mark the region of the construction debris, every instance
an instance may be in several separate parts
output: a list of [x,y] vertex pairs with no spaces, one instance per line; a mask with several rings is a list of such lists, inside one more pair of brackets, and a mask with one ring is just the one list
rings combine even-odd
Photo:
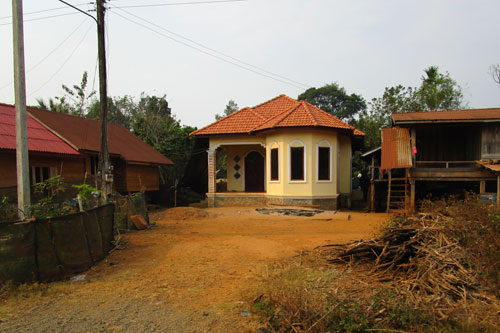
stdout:
[[261,208],[257,208],[256,211],[260,213],[268,215],[275,214],[281,216],[292,216],[311,217],[315,215],[323,212],[323,210],[315,210],[293,209],[273,209]]
[[[429,295],[448,296],[457,299],[475,290],[478,286],[477,277],[468,265],[467,253],[457,242],[449,238],[444,231],[445,225],[435,223],[427,226],[429,218],[426,214],[417,219],[413,220],[409,227],[391,228],[384,232],[382,237],[365,241],[361,240],[347,244],[331,244],[320,247],[319,250],[327,262],[352,265],[356,263],[367,263],[370,267],[375,281],[392,281],[401,285],[408,291],[423,292]],[[439,218],[432,218],[433,221],[439,221]]]

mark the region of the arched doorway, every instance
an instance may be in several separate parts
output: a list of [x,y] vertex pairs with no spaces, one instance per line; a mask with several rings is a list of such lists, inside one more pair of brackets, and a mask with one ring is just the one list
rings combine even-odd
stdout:
[[264,158],[259,152],[253,151],[248,154],[245,158],[245,192],[264,192]]

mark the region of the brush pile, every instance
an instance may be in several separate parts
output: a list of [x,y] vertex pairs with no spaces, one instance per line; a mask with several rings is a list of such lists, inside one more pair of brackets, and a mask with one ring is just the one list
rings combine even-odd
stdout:
[[407,291],[440,297],[462,298],[477,288],[478,284],[476,275],[470,265],[466,250],[454,239],[447,234],[446,229],[447,216],[430,214],[420,214],[405,220],[404,226],[387,228],[381,237],[373,240],[351,242],[347,244],[331,244],[323,246],[319,249],[323,257],[330,263],[353,265],[355,263],[364,263],[370,266],[374,281],[385,281],[397,283],[398,288],[402,288]]

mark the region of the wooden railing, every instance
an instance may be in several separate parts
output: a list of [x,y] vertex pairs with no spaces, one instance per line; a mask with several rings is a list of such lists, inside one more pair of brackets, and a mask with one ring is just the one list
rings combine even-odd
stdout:
[[473,167],[477,165],[475,161],[416,161],[416,168],[447,168],[468,167]]

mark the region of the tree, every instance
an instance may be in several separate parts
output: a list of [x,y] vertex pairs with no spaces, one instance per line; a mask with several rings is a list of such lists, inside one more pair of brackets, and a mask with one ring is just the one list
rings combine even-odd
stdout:
[[[126,95],[122,97],[108,97],[108,122],[118,124],[130,130],[132,125],[133,115],[137,107],[131,96]],[[88,108],[88,111],[85,116],[87,118],[98,120],[100,119],[100,101],[95,98]]]
[[182,126],[179,121],[172,115],[165,95],[161,97],[142,95],[132,116],[132,121],[131,125],[133,133],[164,155],[168,157],[176,164],[167,171],[164,167],[161,174],[162,182],[169,185],[173,185],[176,180],[182,180],[193,146],[195,138],[188,134],[196,129],[189,126]]
[[59,100],[57,96],[54,100],[54,98],[49,98],[47,103],[41,98],[37,98],[37,107],[46,110],[63,113],[68,114],[70,113],[71,106],[67,103],[64,97],[60,98]]
[[352,122],[360,112],[366,109],[366,103],[363,97],[354,93],[349,95],[343,87],[341,87],[336,83],[332,83],[319,88],[310,88],[298,96],[298,100],[304,100],[348,123]]
[[96,93],[96,91],[87,92],[88,75],[87,71],[84,71],[81,81],[79,85],[75,84],[71,88],[62,83],[62,88],[66,94],[62,97],[49,98],[48,104],[42,99],[37,99],[38,106],[41,108],[52,111],[60,112],[68,114],[77,115],[81,117],[85,116],[92,99]]
[[462,88],[450,76],[447,72],[445,74],[439,73],[438,67],[434,66],[430,66],[424,70],[425,75],[421,77],[421,83],[419,87],[406,87],[399,85],[392,87],[386,87],[383,96],[378,98],[373,98],[369,104],[370,108],[365,112],[361,112],[359,117],[356,122],[355,126],[366,133],[365,142],[365,148],[369,149],[380,145],[381,140],[380,133],[380,129],[391,126],[391,118],[392,114],[419,111],[439,110],[464,108]]
[[237,104],[234,100],[231,99],[226,106],[223,115],[216,114],[215,117],[216,120],[218,120],[235,112],[239,110],[239,108]]
[[444,74],[440,73],[437,66],[431,66],[424,70],[425,74],[422,78],[422,82],[417,94],[420,105],[419,110],[421,111],[434,110],[446,110],[462,108],[463,97],[463,93],[461,88],[456,81],[451,78],[448,72]]
[[490,66],[490,74],[491,74],[494,81],[498,84],[500,84],[500,64],[494,64]]

